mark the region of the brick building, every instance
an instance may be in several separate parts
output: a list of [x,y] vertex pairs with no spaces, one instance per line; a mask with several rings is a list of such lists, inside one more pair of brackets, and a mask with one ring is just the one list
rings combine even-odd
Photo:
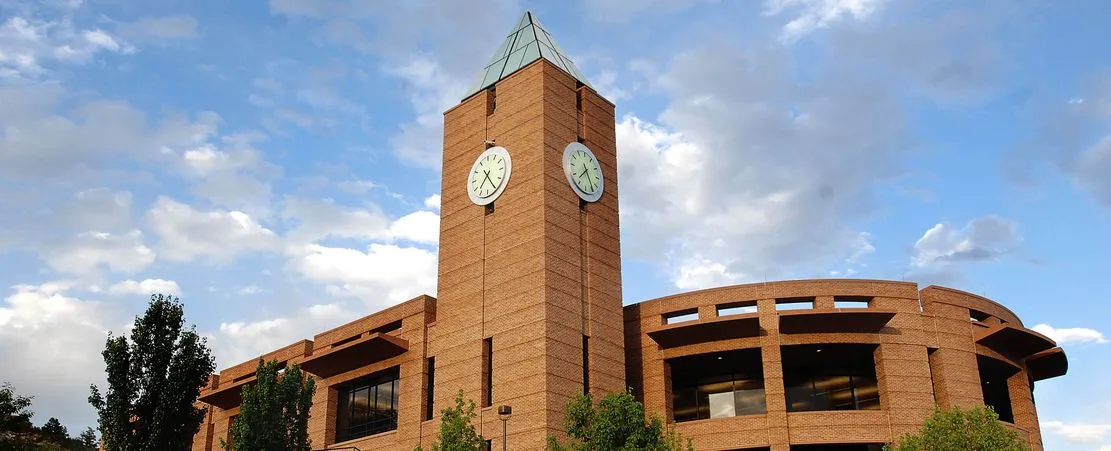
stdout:
[[[508,449],[542,450],[547,436],[561,430],[566,401],[584,390],[599,393],[630,388],[650,411],[661,414],[701,450],[871,450],[921,425],[934,406],[989,404],[1036,449],[1042,448],[1032,392],[1035,381],[1065,374],[1068,360],[1053,341],[1029,329],[1010,311],[994,301],[952,289],[932,286],[919,290],[914,283],[839,279],[774,282],[702,290],[622,306],[614,104],[601,97],[529,12],[518,22],[460,104],[445,112],[438,297],[421,296],[261,356],[265,359],[299,364],[319,381],[309,425],[314,449],[411,450],[419,444],[429,447],[438,429],[439,412],[461,390],[480,407],[476,426],[497,450],[504,443],[497,407],[509,404]],[[254,380],[255,359],[214,374],[198,400],[210,408],[192,449],[216,450],[237,415],[241,388]]]

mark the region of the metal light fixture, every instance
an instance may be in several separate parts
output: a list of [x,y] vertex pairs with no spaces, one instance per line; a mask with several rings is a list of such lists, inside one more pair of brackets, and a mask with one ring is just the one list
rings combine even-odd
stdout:
[[510,418],[512,414],[512,407],[507,405],[502,405],[498,407],[498,415],[503,423],[503,451],[507,451],[507,423]]

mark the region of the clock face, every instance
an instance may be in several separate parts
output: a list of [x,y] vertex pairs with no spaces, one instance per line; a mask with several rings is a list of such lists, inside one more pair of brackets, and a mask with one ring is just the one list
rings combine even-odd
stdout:
[[602,171],[598,162],[591,150],[581,143],[572,141],[565,149],[563,163],[566,176],[573,190],[584,200],[588,202],[594,202],[601,198],[604,182]]
[[483,152],[475,162],[468,176],[467,186],[470,199],[477,205],[486,205],[494,201],[505,189],[511,174],[511,161],[508,151],[502,147],[492,147]]

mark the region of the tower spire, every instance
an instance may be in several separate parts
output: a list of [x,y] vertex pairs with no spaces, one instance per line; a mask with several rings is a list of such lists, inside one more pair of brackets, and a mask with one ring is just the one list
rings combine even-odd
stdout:
[[505,78],[536,60],[544,58],[580,82],[593,88],[582,73],[539,22],[531,11],[526,11],[499,47],[463,97],[465,99]]

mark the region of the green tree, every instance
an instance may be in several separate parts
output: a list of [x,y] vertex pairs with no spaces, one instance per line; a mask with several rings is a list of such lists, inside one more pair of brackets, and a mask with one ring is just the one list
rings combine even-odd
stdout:
[[225,449],[234,449],[238,451],[267,451],[272,450],[295,451],[311,451],[308,433],[308,422],[312,398],[315,391],[315,380],[301,371],[298,365],[293,365],[283,371],[277,361],[265,362],[260,358],[256,373],[256,383],[243,388],[239,414],[230,432],[231,445],[221,439],[221,446]]
[[[432,446],[432,451],[484,451],[486,440],[475,431],[472,421],[477,415],[475,411],[475,404],[472,400],[464,402],[462,389],[455,398],[455,405],[441,410],[441,416],[440,429],[436,440]],[[418,446],[415,451],[422,451],[422,447]]]
[[673,430],[666,428],[662,420],[657,416],[647,417],[644,407],[628,392],[606,394],[596,405],[591,394],[578,395],[568,403],[568,411],[565,421],[565,429],[569,438],[567,444],[561,443],[557,438],[549,436],[548,449],[552,451],[608,451],[612,450],[643,451],[693,451],[693,447],[689,439],[685,440]]
[[193,435],[198,431],[206,411],[194,405],[201,388],[215,368],[214,360],[204,338],[197,334],[194,327],[184,328],[184,308],[178,297],[153,295],[145,313],[136,317],[129,342],[127,336],[109,337],[102,355],[106,366],[108,389],[103,397],[96,385],[91,386],[90,403],[98,412],[103,445],[106,451],[173,451],[190,449]]
[[900,438],[895,445],[884,446],[886,451],[1024,451],[1029,449],[1017,433],[998,420],[998,416],[991,407],[975,407],[964,410],[958,407],[946,410],[936,410],[921,429]]
[[80,444],[85,447],[91,449],[96,449],[98,445],[96,434],[95,430],[91,427],[88,427],[79,435],[77,439]]
[[51,417],[40,429],[40,434],[47,439],[57,443],[65,443],[69,441],[69,435],[66,427],[62,425],[57,418]]
[[22,432],[31,430],[33,426],[30,420],[34,413],[30,411],[33,397],[19,395],[15,392],[15,388],[9,383],[5,382],[0,388],[0,432]]

